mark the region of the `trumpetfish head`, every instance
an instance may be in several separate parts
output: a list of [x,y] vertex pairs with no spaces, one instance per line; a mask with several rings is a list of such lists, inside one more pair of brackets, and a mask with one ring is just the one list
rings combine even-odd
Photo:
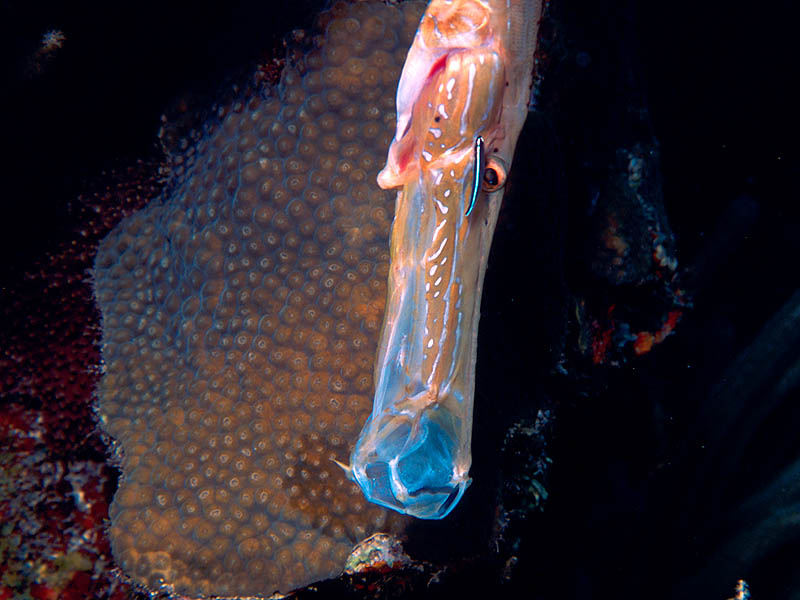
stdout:
[[404,66],[397,92],[397,131],[377,183],[384,188],[399,188],[391,239],[391,263],[388,298],[375,369],[376,387],[373,410],[351,455],[350,473],[370,501],[421,518],[436,519],[448,515],[470,483],[469,474],[477,332],[482,283],[502,195],[502,184],[527,112],[537,22],[541,4],[535,0],[432,0],[422,19]]

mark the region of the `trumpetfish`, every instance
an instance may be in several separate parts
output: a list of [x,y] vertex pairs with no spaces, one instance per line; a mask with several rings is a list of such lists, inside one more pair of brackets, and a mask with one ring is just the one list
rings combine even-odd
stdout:
[[528,111],[537,28],[542,8],[542,0],[432,0],[423,16],[403,68],[398,87],[396,132],[389,149],[387,163],[376,179],[383,189],[398,188],[391,238],[388,296],[375,367],[376,386],[372,411],[352,452],[350,466],[343,466],[371,502],[420,518],[442,519],[454,508],[470,483],[471,437],[478,324],[481,290],[507,172]]

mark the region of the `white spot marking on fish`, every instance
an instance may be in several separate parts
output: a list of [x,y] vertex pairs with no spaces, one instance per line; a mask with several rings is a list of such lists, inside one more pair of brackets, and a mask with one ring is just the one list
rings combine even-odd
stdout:
[[[448,100],[452,100],[452,91],[454,87],[456,81],[454,77],[449,79],[447,83],[447,98]],[[440,91],[441,93],[441,88]]]
[[434,200],[439,209],[442,213],[443,214],[447,214],[448,210],[449,210],[439,199],[434,197]]
[[444,197],[447,198],[450,196],[451,191],[449,188],[445,190],[443,194]]
[[435,273],[438,267],[438,265],[434,265],[430,268],[429,272],[429,276],[431,276],[432,277]]
[[440,114],[443,118],[447,119],[450,117],[449,116],[446,111],[444,104],[439,104],[438,108],[437,109]]
[[423,150],[422,153],[423,156],[426,161],[430,162],[432,159],[432,154],[426,150]]
[[433,298],[438,298],[439,294],[440,296],[441,291],[439,290],[434,293]]
[[442,280],[442,278],[443,277],[439,276],[434,283],[434,286],[439,286]]
[[437,170],[436,175],[434,182],[437,186],[439,185],[443,177],[443,173],[441,170]]
[[[448,220],[444,219],[436,226],[433,237],[435,239],[438,237],[439,233],[444,226],[446,225],[447,221]],[[447,239],[446,237],[445,240]]]
[[427,343],[427,348],[431,349],[434,343],[434,342],[433,338],[429,338],[428,342]]
[[436,252],[430,256],[428,260],[431,261],[435,260],[441,253],[448,239],[449,238],[445,237],[440,245],[440,246]]
[[442,134],[442,130],[439,128],[430,128],[429,130],[434,137],[434,138],[438,139]]
[[[425,289],[426,292],[429,292],[430,290],[430,282],[426,282]],[[427,328],[426,331],[427,333]]]
[[447,261],[448,257],[449,256],[445,255],[440,262],[440,265],[443,266],[444,266]]
[[451,169],[450,171],[450,175],[451,177],[455,177],[455,173],[454,169]]

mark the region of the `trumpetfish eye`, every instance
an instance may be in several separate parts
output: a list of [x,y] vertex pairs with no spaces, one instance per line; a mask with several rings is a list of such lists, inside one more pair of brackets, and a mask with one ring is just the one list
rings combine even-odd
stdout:
[[487,161],[483,176],[482,189],[486,192],[495,192],[503,188],[507,179],[507,168],[505,162],[498,157],[490,157]]

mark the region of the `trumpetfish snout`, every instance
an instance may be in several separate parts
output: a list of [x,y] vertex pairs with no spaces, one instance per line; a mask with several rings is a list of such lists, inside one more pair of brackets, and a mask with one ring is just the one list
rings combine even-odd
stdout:
[[420,518],[437,519],[446,516],[458,502],[469,483],[476,346],[481,291],[489,250],[502,197],[503,179],[527,113],[535,40],[541,3],[533,0],[433,0],[423,17],[405,63],[397,91],[397,127],[385,167],[377,177],[382,188],[399,188],[391,238],[391,262],[387,303],[375,369],[376,388],[373,409],[353,451],[349,471],[370,501]]

